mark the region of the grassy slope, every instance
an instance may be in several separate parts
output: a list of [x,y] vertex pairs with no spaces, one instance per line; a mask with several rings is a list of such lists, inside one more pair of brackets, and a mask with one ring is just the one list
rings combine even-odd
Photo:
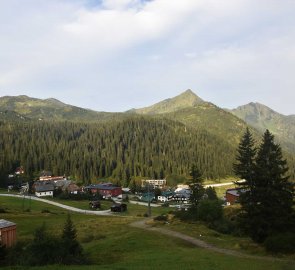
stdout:
[[[249,264],[253,270],[264,269],[284,269],[288,270],[295,269],[294,266],[286,262],[273,262],[261,260],[234,258],[236,257],[222,255],[202,249],[196,248],[186,242],[172,238],[156,233],[143,231],[139,229],[129,227],[128,224],[136,219],[135,217],[105,217],[89,216],[77,214],[72,214],[72,218],[76,226],[78,233],[78,238],[82,243],[85,250],[88,255],[92,260],[93,265],[85,266],[59,266],[58,269],[158,269],[233,269],[249,269]],[[31,202],[31,212],[22,213],[22,199],[6,198],[0,197],[0,206],[8,208],[9,213],[1,214],[1,218],[7,219],[17,223],[18,233],[18,240],[32,238],[32,232],[45,221],[48,228],[54,233],[60,233],[66,217],[66,211],[60,209],[55,207],[38,202]],[[56,269],[58,266],[45,266],[33,269]],[[41,209],[48,209],[52,213],[41,213]]]

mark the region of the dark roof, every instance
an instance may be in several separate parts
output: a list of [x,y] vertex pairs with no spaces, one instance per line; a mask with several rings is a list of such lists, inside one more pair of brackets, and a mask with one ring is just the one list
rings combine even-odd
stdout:
[[113,190],[121,187],[116,186],[112,186],[103,184],[94,184],[92,185],[86,186],[85,189],[92,189],[107,190]]
[[238,197],[241,195],[239,194],[245,192],[245,190],[241,189],[236,189],[238,188],[234,189],[229,189],[225,191],[227,192],[225,193],[230,194],[234,196]]
[[16,224],[12,222],[2,219],[0,219],[0,228],[6,228],[9,227],[17,225]]
[[46,184],[44,185],[37,185],[35,188],[36,192],[40,192],[53,191],[54,189],[54,185],[50,184]]

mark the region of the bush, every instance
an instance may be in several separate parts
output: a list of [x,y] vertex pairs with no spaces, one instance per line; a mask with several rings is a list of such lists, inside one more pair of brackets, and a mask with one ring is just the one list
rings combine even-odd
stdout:
[[162,207],[169,207],[169,202],[164,202],[162,205]]
[[0,208],[0,213],[7,213],[7,212],[4,208]]
[[196,221],[198,218],[197,212],[197,208],[196,207],[192,207],[187,210],[189,211],[185,211],[185,209],[182,209],[174,212],[175,216],[181,220],[186,221]]
[[235,229],[233,223],[228,220],[224,219],[220,219],[213,222],[209,227],[215,230],[220,233],[227,234],[228,234],[232,233]]
[[51,211],[47,209],[43,209],[42,208],[41,213],[51,213]]
[[84,243],[88,243],[94,240],[94,237],[92,233],[89,233],[87,234],[82,237],[81,238],[81,242]]
[[165,215],[161,215],[156,217],[153,219],[156,221],[167,221],[168,219],[169,218]]
[[213,224],[215,221],[220,220],[222,219],[223,215],[222,203],[218,200],[202,200],[197,207],[197,213],[198,219],[199,219],[208,223],[209,223]]
[[267,251],[274,253],[294,253],[295,251],[295,233],[288,232],[286,233],[282,233],[270,236],[265,240],[264,245]]

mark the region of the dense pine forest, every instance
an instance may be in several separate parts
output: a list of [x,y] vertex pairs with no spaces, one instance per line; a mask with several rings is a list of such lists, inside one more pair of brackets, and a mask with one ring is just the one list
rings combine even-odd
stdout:
[[120,121],[115,121],[107,123],[86,123],[31,121],[19,122],[0,122],[0,133],[1,137],[0,148],[0,163],[2,176],[6,175],[19,166],[23,166],[27,176],[31,178],[36,178],[41,170],[50,170],[55,175],[66,175],[85,183],[95,182],[99,178],[108,178],[115,181],[119,181],[125,185],[129,184],[131,177],[165,178],[169,175],[188,175],[191,164],[196,164],[207,178],[217,178],[232,175],[232,165],[235,154],[235,147],[228,144],[211,134],[203,130],[188,128],[183,124],[171,120],[136,117]]

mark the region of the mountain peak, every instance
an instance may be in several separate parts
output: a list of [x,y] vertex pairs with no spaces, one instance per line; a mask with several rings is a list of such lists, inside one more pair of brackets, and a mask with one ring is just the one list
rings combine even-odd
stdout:
[[200,98],[190,89],[189,89],[172,98],[166,99],[151,106],[139,109],[137,109],[133,110],[133,112],[141,114],[157,114],[174,112],[185,108],[193,107],[199,104],[204,103],[204,101]]

